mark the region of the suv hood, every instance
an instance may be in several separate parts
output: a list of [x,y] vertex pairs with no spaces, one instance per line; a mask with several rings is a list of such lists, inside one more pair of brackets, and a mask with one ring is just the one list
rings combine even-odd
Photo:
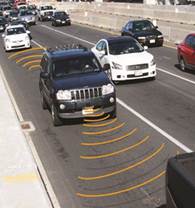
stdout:
[[93,73],[77,74],[67,76],[67,78],[58,79],[54,79],[53,81],[53,85],[56,91],[59,90],[68,90],[73,89],[88,88],[101,86],[106,84],[110,83],[110,81],[105,72],[102,71],[102,72]]
[[28,34],[24,33],[25,34],[17,34],[5,36],[7,37],[5,38],[13,41],[17,41],[24,40],[27,36],[28,38]]
[[152,61],[153,57],[153,55],[145,51],[137,53],[133,53],[118,55],[110,55],[110,58],[111,62],[114,62],[121,65],[133,65],[145,63],[150,63]]

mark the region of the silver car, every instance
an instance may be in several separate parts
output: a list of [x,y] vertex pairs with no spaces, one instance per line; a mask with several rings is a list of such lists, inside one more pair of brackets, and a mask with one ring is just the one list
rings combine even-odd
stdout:
[[36,23],[36,18],[34,14],[33,15],[32,11],[28,10],[21,10],[18,16],[18,19],[24,21],[25,21],[30,25],[35,25]]

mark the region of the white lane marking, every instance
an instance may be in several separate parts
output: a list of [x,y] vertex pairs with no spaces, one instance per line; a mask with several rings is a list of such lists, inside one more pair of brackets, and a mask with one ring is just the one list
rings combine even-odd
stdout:
[[192,84],[195,85],[195,81],[193,81],[191,80],[178,75],[167,71],[161,68],[157,67],[156,69],[159,71],[163,72],[177,78],[183,80]]
[[44,48],[44,46],[43,46],[36,41],[35,40],[31,40],[33,43],[41,48]]
[[122,106],[133,114],[137,117],[139,118],[150,126],[157,131],[162,135],[164,136],[170,141],[179,147],[183,150],[188,153],[192,152],[192,150],[176,139],[163,130],[157,126],[152,122],[143,116],[139,113],[129,106],[124,102],[118,98],[117,97],[117,102]]
[[95,43],[90,42],[86,40],[80,38],[73,35],[71,35],[67,33],[61,32],[63,31],[56,30],[45,25],[41,25],[41,26],[54,31],[57,33],[60,33],[61,34],[75,39],[89,44],[91,45],[95,45]]
[[[127,110],[136,116],[150,126],[157,131],[162,135],[168,139],[170,141],[179,147],[186,152],[190,153],[192,150],[182,143],[180,142],[176,139],[160,128],[139,113],[129,106],[123,101],[118,98],[117,97],[117,102]],[[86,42],[86,40],[84,40],[80,38],[68,34],[68,36],[70,36],[75,39],[85,42]],[[57,31],[47,26],[44,27],[51,30],[52,30],[56,32]],[[60,31],[61,34],[65,35],[67,34]],[[94,45],[94,43],[87,41],[89,43],[92,45]],[[57,32],[59,32],[58,30]],[[172,73],[171,74],[172,76]]]

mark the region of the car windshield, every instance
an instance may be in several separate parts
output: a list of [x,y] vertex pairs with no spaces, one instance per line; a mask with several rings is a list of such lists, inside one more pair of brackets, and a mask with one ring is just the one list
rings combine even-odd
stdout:
[[55,17],[63,17],[68,15],[64,12],[57,12],[56,14],[55,12]]
[[21,11],[20,16],[24,16],[33,15],[32,11],[28,10],[29,11]]
[[75,74],[87,73],[92,72],[99,72],[100,70],[100,66],[96,59],[93,57],[88,56],[86,57],[78,57],[66,60],[59,60],[53,63],[53,67],[52,65],[53,70],[53,74],[55,78],[60,78],[64,77],[68,75]]
[[18,28],[13,28],[7,29],[7,35],[13,35],[18,34],[22,34],[26,32],[24,28],[22,27],[16,27]]
[[137,21],[133,23],[133,31],[136,32],[145,31],[154,29],[154,25],[149,21]]
[[3,9],[4,11],[9,10],[11,10],[11,7],[3,7]]
[[42,7],[42,10],[52,10],[54,8],[51,6],[46,6]]
[[142,46],[136,41],[132,39],[129,40],[113,42],[109,43],[109,50],[110,54],[114,55],[118,55],[131,53],[135,53],[142,52],[144,50]]
[[18,16],[18,12],[16,11],[11,11],[10,14],[11,17],[17,17]]

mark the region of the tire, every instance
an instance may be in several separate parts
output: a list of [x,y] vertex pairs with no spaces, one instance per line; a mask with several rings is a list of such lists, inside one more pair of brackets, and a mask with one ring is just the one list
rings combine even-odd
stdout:
[[110,114],[110,118],[112,119],[117,117],[117,112],[116,107]]
[[186,64],[183,58],[181,56],[179,59],[179,64],[180,68],[182,71],[186,71]]
[[51,108],[51,112],[53,124],[55,126],[59,126],[63,124],[62,119],[59,118],[57,111],[54,105],[52,104]]
[[42,108],[43,110],[47,110],[48,108],[48,106],[45,99],[43,95],[41,95],[41,102]]

